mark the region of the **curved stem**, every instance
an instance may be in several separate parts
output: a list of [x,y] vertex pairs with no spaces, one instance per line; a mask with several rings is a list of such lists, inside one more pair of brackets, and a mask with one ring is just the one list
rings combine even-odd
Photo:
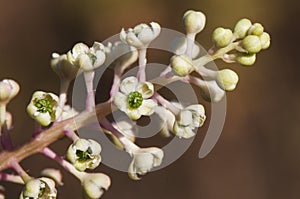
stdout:
[[13,183],[20,184],[24,184],[24,182],[20,176],[19,175],[15,175],[11,174],[3,173],[0,172],[0,181],[12,182]]
[[28,175],[17,161],[18,160],[13,160],[11,161],[9,166],[13,169],[15,170],[25,183],[32,179],[33,178]]

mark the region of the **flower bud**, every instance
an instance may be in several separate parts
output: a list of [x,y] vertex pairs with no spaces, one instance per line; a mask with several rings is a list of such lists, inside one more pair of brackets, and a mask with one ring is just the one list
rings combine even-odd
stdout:
[[254,53],[255,54],[242,53],[238,53],[236,59],[237,62],[241,64],[246,66],[250,66],[254,64],[256,60],[256,54]]
[[205,26],[206,21],[206,17],[205,16],[202,12],[190,10],[186,11],[183,17],[183,21],[186,31],[187,34],[196,34],[202,31]]
[[170,61],[171,66],[176,73],[181,76],[185,76],[191,73],[194,69],[192,61],[187,55],[173,55]]
[[110,179],[107,175],[100,173],[86,173],[83,180],[82,181],[83,191],[83,195],[85,199],[96,199],[100,198],[103,194],[105,190],[109,190],[107,189],[109,188],[111,183]]
[[234,35],[235,35],[237,39],[241,39],[245,37],[247,35],[248,31],[252,24],[250,20],[245,18],[240,20],[236,23],[236,24],[234,28]]
[[216,80],[218,84],[223,90],[230,91],[234,90],[237,84],[239,79],[237,73],[232,70],[228,69],[223,69],[225,70],[218,71],[217,78]]
[[264,31],[264,27],[259,23],[254,23],[250,28],[248,31],[248,35],[253,35],[260,36]]
[[101,145],[97,142],[93,140],[89,139],[77,139],[74,143],[69,146],[67,153],[67,159],[74,165],[77,170],[82,171],[83,171],[87,169],[94,169],[100,164],[101,160],[100,151],[101,153]]
[[226,29],[219,27],[214,30],[212,35],[212,39],[215,45],[220,48],[224,47],[230,44],[232,40],[233,36],[233,34],[231,30],[230,29]]
[[259,36],[259,37],[261,44],[262,49],[266,49],[269,48],[270,44],[270,35],[268,33],[264,32]]
[[20,89],[18,83],[13,80],[9,79],[5,79],[1,81],[0,82],[0,103],[2,104],[6,104],[17,95]]
[[261,42],[259,37],[254,35],[249,35],[247,36],[243,39],[241,44],[243,49],[247,51],[249,53],[258,53],[262,48]]

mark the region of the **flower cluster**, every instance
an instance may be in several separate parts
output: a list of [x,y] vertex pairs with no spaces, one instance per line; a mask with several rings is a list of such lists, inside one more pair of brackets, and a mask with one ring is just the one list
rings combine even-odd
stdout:
[[[200,103],[201,99],[197,102],[180,102],[175,98],[168,100],[164,92],[158,91],[163,87],[175,81],[194,84],[199,87],[200,93],[204,100],[218,103],[225,95],[226,91],[233,91],[236,87],[239,80],[238,74],[231,69],[213,70],[206,65],[217,59],[221,59],[227,63],[238,63],[248,66],[253,65],[256,59],[256,54],[270,46],[270,35],[264,31],[264,27],[259,23],[253,23],[248,19],[242,19],[237,22],[233,30],[221,27],[216,28],[212,33],[212,48],[204,53],[195,40],[197,34],[205,28],[206,18],[202,12],[190,10],[183,15],[183,22],[186,32],[184,38],[175,41],[174,55],[170,59],[170,64],[154,79],[150,79],[146,76],[147,68],[147,50],[153,41],[159,37],[162,30],[160,25],[153,21],[149,25],[142,23],[126,30],[122,28],[117,42],[104,44],[95,41],[91,47],[83,43],[77,43],[65,54],[53,53],[50,63],[51,67],[61,80],[60,91],[58,95],[51,92],[39,91],[34,92],[27,106],[27,112],[36,122],[32,140],[21,147],[13,146],[10,136],[12,124],[12,114],[6,111],[6,105],[18,94],[20,87],[16,81],[8,79],[0,80],[0,139],[2,148],[6,153],[0,153],[0,167],[3,171],[9,168],[14,170],[15,174],[0,173],[1,179],[25,185],[19,199],[57,199],[57,185],[63,185],[61,172],[57,169],[47,168],[41,172],[41,177],[36,178],[29,175],[20,164],[23,159],[35,153],[40,153],[54,161],[76,177],[81,182],[84,199],[96,199],[101,197],[111,184],[111,180],[109,176],[103,173],[93,173],[89,171],[98,168],[102,160],[101,153],[104,140],[97,140],[79,137],[78,130],[88,126],[87,131],[92,128],[102,129],[118,149],[124,151],[132,161],[126,163],[129,178],[139,180],[141,176],[161,166],[167,153],[163,149],[156,146],[146,147],[139,146],[136,142],[138,135],[145,135],[138,130],[139,120],[155,115],[161,120],[157,124],[160,128],[161,134],[166,137],[175,136],[182,139],[190,139],[196,135],[199,127],[203,126],[206,119],[205,107]],[[105,65],[114,71],[114,76],[109,99],[96,105],[94,79],[96,69]],[[87,96],[84,110],[79,112],[73,107],[67,104],[69,84],[81,73],[84,77]],[[64,155],[57,154],[50,148],[50,144],[65,136],[72,141]],[[137,61],[137,70],[136,74],[126,72],[134,66]],[[0,198],[4,198],[4,188],[0,187]],[[98,121],[91,122],[96,113]],[[122,117],[116,118],[119,113]]]

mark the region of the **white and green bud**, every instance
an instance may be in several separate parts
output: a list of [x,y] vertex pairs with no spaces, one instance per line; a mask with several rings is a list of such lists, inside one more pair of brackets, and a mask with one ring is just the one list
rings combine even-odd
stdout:
[[171,66],[176,73],[181,76],[185,76],[193,72],[194,68],[191,58],[184,54],[182,55],[175,55],[171,57],[170,62]]
[[255,35],[249,35],[247,36],[242,40],[241,47],[249,53],[253,54],[254,53],[258,53],[262,48],[261,41],[259,37]]
[[232,42],[233,36],[233,34],[231,30],[230,29],[226,29],[219,27],[214,30],[212,36],[212,40],[215,45],[220,48],[224,47],[228,45]]
[[55,181],[58,185],[62,186],[63,185],[62,178],[62,172],[61,174],[60,170],[51,168],[45,168],[47,169],[43,169],[41,172],[41,175],[45,177],[49,178]]
[[9,79],[5,79],[1,81],[0,82],[0,104],[5,105],[12,99],[17,95],[20,89],[19,85],[16,81]]
[[77,170],[82,171],[86,170],[87,169],[95,169],[100,164],[101,160],[100,151],[101,153],[101,145],[97,142],[93,140],[89,139],[77,139],[74,143],[69,146],[66,157],[73,164]]
[[196,34],[200,32],[204,29],[206,21],[206,17],[205,16],[202,12],[198,11],[197,11],[190,10],[186,11],[183,17],[183,21],[186,31],[187,34]]
[[52,122],[56,121],[60,116],[62,112],[62,110],[58,105],[59,97],[52,93],[48,93],[41,91],[36,91],[32,96],[31,100],[28,106],[27,107],[27,113],[40,124],[43,126],[47,126]]
[[235,89],[238,82],[239,78],[237,74],[237,73],[232,70],[228,69],[224,69],[217,72],[217,76],[216,81],[220,88],[227,91],[231,91]]
[[96,199],[100,198],[103,194],[105,190],[106,192],[110,186],[111,182],[110,177],[102,173],[85,173],[85,175],[82,181],[83,191],[83,197],[86,199]]
[[57,191],[55,187],[55,182],[51,179],[44,177],[40,177],[42,178],[33,179],[26,182],[25,186],[19,198],[20,199],[55,199],[57,196]]
[[199,104],[195,104],[197,105],[191,105],[181,110],[179,114],[178,113],[177,118],[174,124],[173,129],[174,134],[180,138],[185,138],[187,139],[192,137],[196,135],[195,134],[194,130],[199,127],[203,125],[206,118],[205,114],[205,110],[203,106]]
[[163,151],[160,149],[155,147],[151,147],[149,148],[140,148],[136,150],[131,154],[133,157],[132,162],[131,162],[128,170],[128,174],[131,179],[135,180],[139,180],[141,178],[137,175],[143,175],[145,174],[155,167],[160,166],[161,163],[164,155]]
[[259,23],[255,23],[249,28],[248,33],[248,35],[253,35],[260,36],[264,31],[264,27]]
[[238,53],[236,56],[236,61],[241,64],[246,66],[250,66],[254,64],[256,60],[256,54],[254,53],[255,54],[242,53]]
[[261,44],[262,49],[266,49],[269,48],[270,44],[270,40],[271,40],[270,36],[267,32],[263,32],[259,37]]
[[79,67],[71,62],[68,58],[66,54],[59,55],[58,53],[52,53],[51,66],[51,67],[53,70],[59,77],[62,81],[67,80],[65,81],[70,81],[74,79],[77,75],[79,71]]
[[234,34],[237,39],[241,39],[245,37],[247,34],[249,30],[252,25],[251,21],[248,19],[244,18],[240,20],[236,23],[236,24],[234,28]]
[[159,24],[155,22],[151,22],[150,25],[150,26],[146,24],[143,23],[136,26],[132,29],[133,28],[128,29],[127,33],[123,28],[120,33],[120,38],[121,40],[129,45],[134,47],[138,49],[145,48],[147,48],[150,43],[160,34],[161,30],[161,28]]

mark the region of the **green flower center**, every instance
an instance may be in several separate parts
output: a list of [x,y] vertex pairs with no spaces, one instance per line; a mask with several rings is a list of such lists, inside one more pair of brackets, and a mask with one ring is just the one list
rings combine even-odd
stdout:
[[77,160],[80,162],[85,162],[93,158],[91,156],[92,152],[91,147],[90,149],[89,147],[87,151],[77,150],[76,149],[76,154],[78,158]]
[[37,111],[41,113],[49,113],[51,117],[54,117],[55,119],[55,107],[57,106],[57,102],[51,97],[52,96],[48,94],[43,98],[41,99],[35,98],[33,102],[35,106],[36,108],[37,106]]
[[129,95],[127,97],[127,102],[130,108],[134,109],[138,108],[142,105],[143,99],[142,94],[136,91],[129,93]]
[[94,54],[90,53],[87,53],[87,54],[91,60],[93,65],[94,65],[95,61],[96,63],[97,58]]

